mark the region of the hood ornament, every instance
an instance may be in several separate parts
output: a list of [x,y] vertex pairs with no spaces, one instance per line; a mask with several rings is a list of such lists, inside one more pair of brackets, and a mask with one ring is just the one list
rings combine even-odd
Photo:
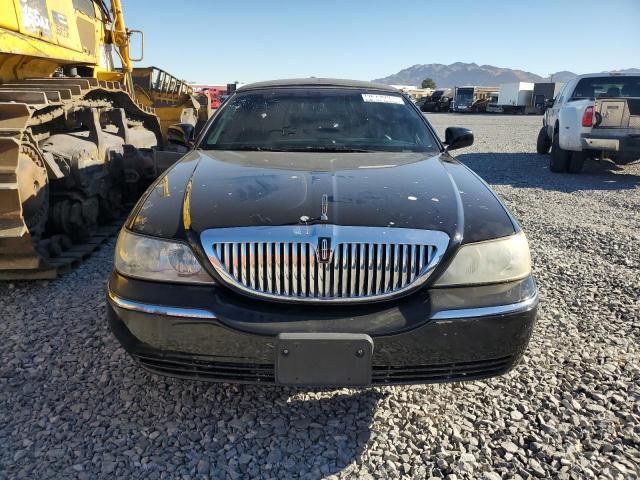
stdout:
[[299,222],[306,225],[311,221],[315,222],[319,221],[324,222],[328,222],[328,197],[327,193],[322,195],[321,210],[321,214],[319,218],[313,218],[313,219],[306,215],[300,216]]
[[321,210],[321,215],[320,220],[324,222],[328,222],[328,195],[323,193],[322,197]]

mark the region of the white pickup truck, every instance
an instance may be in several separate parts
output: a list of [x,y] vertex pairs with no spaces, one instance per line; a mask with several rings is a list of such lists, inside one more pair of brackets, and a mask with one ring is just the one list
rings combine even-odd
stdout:
[[546,155],[551,149],[550,170],[554,172],[580,173],[587,158],[608,158],[617,163],[628,163],[640,158],[640,74],[599,73],[595,74],[581,75],[565,84],[545,113],[537,141],[537,152]]

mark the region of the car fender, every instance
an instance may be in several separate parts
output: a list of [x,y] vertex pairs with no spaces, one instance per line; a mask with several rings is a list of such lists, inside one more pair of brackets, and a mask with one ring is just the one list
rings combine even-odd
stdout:
[[578,101],[566,106],[561,109],[558,116],[559,130],[559,147],[565,150],[577,151],[581,151],[581,135],[585,129],[581,126],[583,112],[586,107],[586,103],[582,101]]
[[554,134],[554,128],[556,120],[555,109],[551,108],[553,109],[548,109],[545,113],[543,117],[543,127],[545,127],[549,139],[552,139]]

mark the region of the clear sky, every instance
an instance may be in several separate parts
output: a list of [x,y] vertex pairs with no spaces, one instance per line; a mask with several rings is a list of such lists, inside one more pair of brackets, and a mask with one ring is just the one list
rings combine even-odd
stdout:
[[154,65],[189,81],[208,83],[248,82],[278,78],[320,76],[369,80],[390,75],[414,64],[468,62],[520,69],[543,75],[562,70],[584,73],[626,68],[640,68],[640,0],[456,0],[443,1],[397,0],[388,1],[366,0],[241,0],[237,1],[183,0],[123,0],[127,27],[145,31],[145,60],[139,66]]

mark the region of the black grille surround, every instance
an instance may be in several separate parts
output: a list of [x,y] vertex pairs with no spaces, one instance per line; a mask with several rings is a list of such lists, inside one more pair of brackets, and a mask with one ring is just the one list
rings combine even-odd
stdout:
[[198,359],[187,356],[146,354],[133,354],[134,358],[140,365],[154,373],[176,377],[198,380],[218,382],[253,383],[275,383],[274,366],[270,364],[223,362]]
[[[256,383],[275,384],[275,373],[273,364],[223,362],[191,357],[187,355],[163,355],[147,353],[149,354],[133,354],[134,359],[142,366],[153,373],[181,378],[214,382]],[[481,379],[505,373],[514,365],[514,356],[507,356],[498,358],[476,361],[425,365],[397,366],[389,366],[373,365],[372,385],[386,385],[448,382]]]
[[372,384],[404,384],[427,383],[436,383],[469,380],[490,377],[504,373],[512,367],[514,358],[510,356],[500,358],[477,361],[427,365],[399,366],[373,366],[372,379]]

